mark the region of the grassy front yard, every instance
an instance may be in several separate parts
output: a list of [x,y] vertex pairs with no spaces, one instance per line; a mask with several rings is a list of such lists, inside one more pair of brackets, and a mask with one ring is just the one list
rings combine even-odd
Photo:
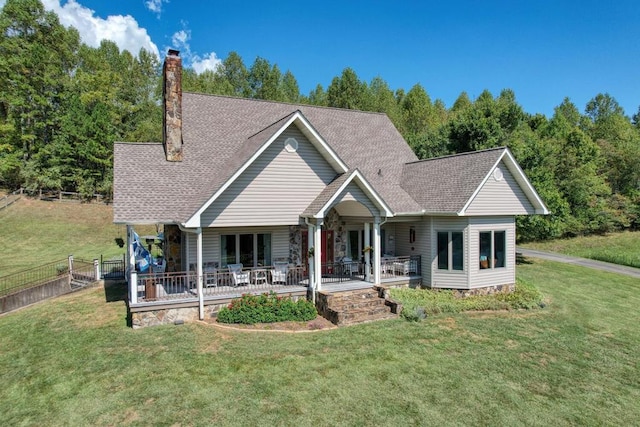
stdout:
[[532,249],[555,252],[613,263],[623,265],[640,268],[640,232],[623,232],[621,233],[613,233],[602,236],[595,236],[581,237],[523,244],[522,247]]
[[520,278],[539,287],[550,305],[539,310],[470,313],[430,316],[424,322],[386,321],[327,331],[296,334],[227,331],[201,324],[156,327],[135,331],[126,327],[124,301],[105,302],[104,290],[92,289],[0,317],[0,412],[6,425],[214,425],[491,425],[596,425],[600,424],[633,425],[640,419],[640,283],[635,279],[548,262],[519,266]]
[[[85,204],[66,202],[45,202],[24,197],[8,208],[0,211],[0,234],[3,243],[0,247],[0,277],[62,259],[71,254],[78,258],[94,259],[100,257],[101,253],[107,259],[113,256],[120,257],[125,253],[125,249],[117,246],[114,240],[117,236],[126,239],[126,231],[124,226],[113,225],[113,207],[102,204]],[[155,233],[155,226],[136,228],[140,235]]]

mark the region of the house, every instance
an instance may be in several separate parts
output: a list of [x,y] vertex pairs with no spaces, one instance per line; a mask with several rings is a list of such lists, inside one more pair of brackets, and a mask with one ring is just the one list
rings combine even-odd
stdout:
[[[548,210],[507,147],[420,161],[385,114],[181,92],[181,60],[177,51],[170,50],[164,65],[164,141],[160,143],[116,143],[114,147],[114,223],[128,225],[129,303],[132,312],[186,309],[201,317],[240,293],[271,289],[303,296],[344,284],[410,283],[435,288],[488,291],[515,286],[515,215],[547,214]],[[144,273],[135,270],[135,227],[150,224],[163,225],[163,268]]]

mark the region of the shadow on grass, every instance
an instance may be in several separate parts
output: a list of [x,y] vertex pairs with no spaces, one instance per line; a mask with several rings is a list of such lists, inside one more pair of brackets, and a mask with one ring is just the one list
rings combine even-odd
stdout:
[[107,303],[114,302],[123,301],[127,302],[127,286],[126,282],[120,280],[116,281],[109,280],[105,280],[104,288],[105,294],[105,300]]
[[516,265],[526,265],[533,264],[533,262],[529,259],[524,256],[520,253],[516,253]]
[[[125,302],[128,308],[128,290],[127,283],[121,280],[110,280],[106,279],[104,284],[105,300],[107,303],[118,302]],[[132,327],[132,318],[130,310],[127,309],[127,313],[125,319],[126,324],[128,327]]]

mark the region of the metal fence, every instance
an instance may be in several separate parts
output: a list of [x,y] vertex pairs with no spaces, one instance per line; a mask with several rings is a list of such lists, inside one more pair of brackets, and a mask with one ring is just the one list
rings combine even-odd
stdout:
[[114,280],[115,279],[124,279],[126,266],[125,261],[125,255],[122,256],[122,258],[113,258],[106,260],[101,256],[101,262],[100,260],[102,278]]
[[68,274],[70,265],[69,259],[65,259],[67,258],[56,261],[37,267],[2,277],[0,277],[0,295],[5,295],[23,289],[41,284],[57,277]]

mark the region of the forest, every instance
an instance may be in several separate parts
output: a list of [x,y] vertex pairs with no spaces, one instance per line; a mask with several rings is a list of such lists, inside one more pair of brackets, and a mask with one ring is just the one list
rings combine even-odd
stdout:
[[[449,108],[440,99],[433,100],[419,83],[408,89],[390,87],[381,76],[368,82],[360,80],[353,69],[347,68],[325,88],[319,84],[308,94],[301,94],[294,74],[258,56],[248,67],[238,53],[232,51],[216,70],[199,73],[185,67],[182,87],[187,91],[380,112],[387,114],[420,159],[508,145],[551,211],[550,215],[518,218],[518,240],[524,241],[640,228],[640,110],[629,116],[608,93],[597,93],[581,110],[561,93],[552,117],[524,112],[510,88],[495,95],[486,90],[473,100],[463,91]],[[0,13],[0,162],[0,187],[11,189],[22,187],[30,191],[41,189],[73,191],[89,196],[96,192],[109,196],[112,190],[113,141],[145,142],[161,140],[161,66],[159,58],[144,50],[134,53],[119,50],[114,42],[105,39],[97,49],[81,43],[78,31],[62,26],[54,13],[46,11],[39,0],[8,0]]]

